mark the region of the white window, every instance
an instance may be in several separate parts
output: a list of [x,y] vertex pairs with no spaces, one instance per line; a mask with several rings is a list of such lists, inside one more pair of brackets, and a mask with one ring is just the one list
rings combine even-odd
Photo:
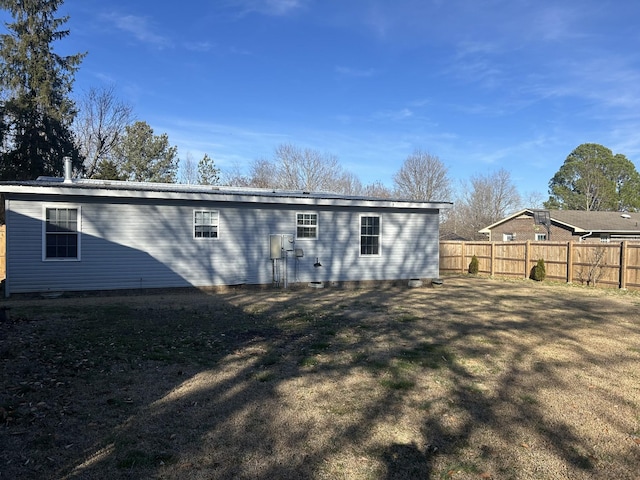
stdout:
[[301,239],[318,239],[318,213],[296,213],[296,238]]
[[538,241],[544,241],[547,239],[547,235],[543,233],[536,233],[535,236],[535,240]]
[[80,207],[45,207],[43,229],[43,260],[80,260]]
[[219,212],[214,210],[194,210],[193,220],[194,230],[194,238],[218,238],[219,216]]
[[506,242],[509,241],[515,241],[516,237],[517,236],[513,233],[503,233],[502,236],[502,241]]
[[380,255],[380,216],[360,216],[360,255]]
[[603,243],[610,243],[610,235],[606,234],[602,234],[600,237],[600,242]]

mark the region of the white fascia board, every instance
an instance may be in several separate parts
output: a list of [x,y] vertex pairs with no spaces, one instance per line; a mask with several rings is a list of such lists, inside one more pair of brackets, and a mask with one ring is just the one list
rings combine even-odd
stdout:
[[591,231],[595,234],[600,234],[621,235],[640,235],[640,230],[593,230]]

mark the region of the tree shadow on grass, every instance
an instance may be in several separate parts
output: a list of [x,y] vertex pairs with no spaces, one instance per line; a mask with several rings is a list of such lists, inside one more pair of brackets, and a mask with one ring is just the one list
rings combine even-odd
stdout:
[[[436,478],[443,475],[514,477],[533,473],[536,462],[551,459],[559,464],[548,467],[547,479],[564,469],[579,478],[601,474],[604,468],[618,478],[630,478],[637,455],[630,444],[613,453],[595,450],[574,417],[547,411],[546,394],[566,390],[568,408],[578,395],[589,395],[591,415],[602,417],[617,439],[632,435],[628,424],[607,413],[611,404],[630,412],[638,408],[625,394],[598,382],[589,366],[605,364],[604,353],[581,341],[586,330],[590,342],[624,334],[618,343],[625,351],[606,365],[623,372],[638,355],[631,348],[640,336],[638,323],[597,323],[603,315],[624,318],[626,305],[573,294],[561,298],[549,288],[535,297],[521,294],[509,283],[485,281],[479,286],[463,279],[450,281],[442,290],[371,289],[351,291],[264,291],[245,289],[216,295],[155,296],[96,305],[97,314],[87,316],[83,308],[60,304],[61,318],[49,308],[33,315],[22,337],[35,343],[11,350],[16,356],[32,355],[31,371],[23,372],[25,406],[10,411],[23,416],[1,434],[16,441],[6,456],[7,472],[17,478],[253,478]],[[521,457],[502,454],[507,449],[525,449],[531,458],[520,464]],[[585,378],[571,379],[561,374],[565,369],[586,374]],[[37,382],[49,385],[48,398],[39,397]],[[52,377],[64,385],[47,384]]]
[[387,472],[385,478],[389,480],[420,479],[429,479],[431,474],[430,463],[430,453],[424,451],[414,444],[392,444],[381,456],[385,463]]

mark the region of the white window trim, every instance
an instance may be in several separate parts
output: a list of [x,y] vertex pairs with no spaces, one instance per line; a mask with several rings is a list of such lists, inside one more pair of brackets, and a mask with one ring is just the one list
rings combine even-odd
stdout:
[[[192,222],[191,226],[192,234],[193,239],[200,241],[215,241],[219,240],[221,235],[220,220],[220,210],[216,209],[202,209],[194,209],[192,213]],[[197,237],[195,229],[196,225],[195,221],[196,212],[207,212],[211,213],[215,212],[217,215],[217,221],[215,225],[217,228],[217,236],[213,237]]]
[[[81,262],[82,240],[82,215],[81,206],[76,204],[62,203],[58,204],[46,204],[42,206],[42,214],[41,245],[42,243],[41,257],[43,262]],[[77,237],[77,258],[61,257],[56,257],[48,258],[46,255],[47,238],[46,225],[46,213],[47,209],[77,209],[77,229],[76,233]]]
[[[546,241],[547,239],[547,234],[545,233],[536,233],[535,236],[535,240],[538,241]],[[540,237],[542,238],[537,238]]]
[[[383,216],[378,213],[372,213],[368,214],[360,214],[358,224],[358,248],[359,256],[367,258],[372,257],[378,257],[382,256],[382,244]],[[361,231],[362,225],[362,217],[378,217],[379,221],[378,244],[378,254],[362,254],[362,235]]]
[[[319,216],[318,212],[308,211],[300,211],[295,213],[294,221],[295,229],[295,237],[296,241],[300,240],[301,241],[317,241],[319,236]],[[316,226],[305,226],[308,227],[315,227],[316,237],[298,237],[298,225],[297,221],[298,219],[298,215],[316,215]]]

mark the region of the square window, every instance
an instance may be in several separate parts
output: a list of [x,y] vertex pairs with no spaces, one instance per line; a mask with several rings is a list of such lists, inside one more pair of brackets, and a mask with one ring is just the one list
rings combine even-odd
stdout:
[[301,239],[316,239],[318,236],[318,213],[296,213],[296,238]]
[[218,238],[219,216],[219,212],[217,211],[194,210],[193,220],[194,230],[194,238]]

